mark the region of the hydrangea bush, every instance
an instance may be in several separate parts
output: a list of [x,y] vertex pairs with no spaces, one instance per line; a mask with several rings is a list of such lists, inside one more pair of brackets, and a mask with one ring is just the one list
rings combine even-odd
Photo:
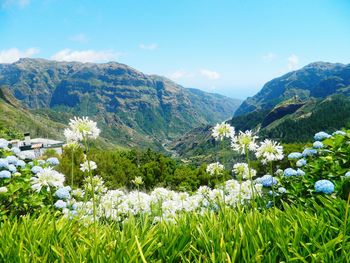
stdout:
[[[0,206],[2,215],[20,215],[38,212],[43,208],[56,210],[68,217],[77,217],[88,222],[95,222],[99,220],[111,220],[120,222],[127,220],[129,216],[151,216],[155,223],[162,220],[175,222],[178,214],[183,212],[204,213],[208,211],[217,212],[223,209],[240,209],[244,207],[260,210],[280,205],[280,201],[305,203],[308,199],[320,194],[347,197],[346,187],[350,184],[350,134],[340,130],[330,135],[324,132],[317,133],[312,147],[305,148],[303,152],[292,152],[287,157],[291,166],[283,170],[277,169],[277,163],[284,159],[283,147],[277,142],[266,139],[261,142],[253,131],[235,132],[234,128],[224,123],[215,126],[212,135],[220,143],[225,140],[230,140],[231,149],[245,157],[245,162],[237,163],[232,167],[225,167],[218,161],[207,166],[207,173],[214,179],[227,170],[232,170],[233,178],[212,188],[204,185],[192,193],[172,191],[164,188],[156,188],[147,193],[139,190],[143,183],[141,177],[136,176],[132,182],[138,189],[134,191],[115,189],[107,189],[101,177],[96,174],[97,164],[90,159],[88,140],[96,139],[100,132],[95,122],[85,117],[71,120],[69,129],[64,131],[68,144],[74,147],[82,147],[86,153],[79,169],[85,174],[83,187],[75,188],[73,173],[71,176],[72,182],[66,182],[64,175],[56,171],[55,167],[59,164],[59,159],[52,157],[45,160],[35,160],[34,156],[11,146],[7,140],[0,138]],[[252,168],[252,159],[260,161],[264,168],[258,171]]]

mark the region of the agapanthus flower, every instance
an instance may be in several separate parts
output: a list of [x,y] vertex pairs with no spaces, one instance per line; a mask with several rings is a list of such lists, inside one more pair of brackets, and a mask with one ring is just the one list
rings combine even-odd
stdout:
[[2,178],[7,179],[11,178],[11,172],[10,172],[6,170],[2,171],[0,171],[0,180]]
[[46,187],[47,191],[49,191],[51,186],[52,187],[57,188],[62,187],[65,180],[65,179],[64,175],[54,170],[50,167],[46,168],[43,168],[43,170],[39,172],[33,177],[31,178],[32,188],[34,190],[38,192],[40,192],[42,188],[42,187]]
[[59,164],[59,162],[58,158],[54,157],[50,157],[52,158],[48,158],[46,161],[46,163],[47,163],[52,166],[55,166]]
[[334,185],[331,181],[327,180],[320,180],[315,183],[315,188],[316,192],[321,192],[326,194],[330,194],[334,192]]
[[72,195],[77,198],[83,198],[85,194],[85,193],[82,189],[78,188],[72,191]]
[[80,169],[83,173],[84,172],[91,170],[91,171],[97,169],[97,166],[95,162],[91,161],[86,161],[79,166],[81,166]]
[[0,187],[0,194],[3,194],[8,192],[8,188],[4,186],[2,187]]
[[234,136],[235,132],[233,127],[228,124],[224,122],[220,123],[222,124],[215,124],[217,125],[213,128],[212,135],[215,139],[215,140],[219,140],[221,141],[225,138],[231,138]]
[[248,130],[244,132],[240,131],[238,135],[233,137],[231,145],[234,150],[241,154],[246,154],[246,151],[255,151],[257,148],[256,140],[258,137],[254,135],[252,131]]
[[284,176],[289,177],[296,176],[298,175],[297,171],[292,168],[288,168],[284,170]]
[[[97,176],[94,176],[92,179],[92,183],[94,188],[94,192],[98,194],[100,194],[106,192],[107,190],[104,185],[104,182],[101,177]],[[84,182],[84,186],[87,193],[88,191],[88,193],[92,191],[91,180],[90,178],[85,178]]]
[[296,166],[298,167],[302,167],[306,165],[307,163],[306,159],[303,158],[301,159],[296,162]]
[[283,146],[280,145],[276,142],[272,141],[268,139],[265,139],[257,149],[256,152],[256,157],[260,159],[261,159],[263,164],[267,164],[269,162],[280,160],[284,159],[283,150]]
[[208,173],[212,176],[217,176],[223,173],[224,169],[224,166],[218,162],[214,163],[212,163],[207,166],[206,171]]
[[331,137],[332,136],[327,133],[322,131],[317,133],[314,135],[314,140],[317,141],[321,141]]
[[259,178],[258,178],[254,181],[257,181],[255,182],[261,184],[265,187],[271,187],[272,185],[276,185],[278,183],[276,178],[270,175],[267,174],[263,176]]
[[2,138],[0,138],[0,148],[4,149],[8,147],[9,143],[8,141]]
[[316,149],[320,149],[324,147],[323,143],[319,141],[315,141],[313,144],[313,148]]
[[[70,120],[69,124],[71,131],[76,135],[74,135],[76,139],[81,140],[84,138],[88,138],[95,139],[99,136],[101,130],[97,128],[97,123],[91,120],[87,117],[81,117],[83,118],[77,117],[73,117],[75,118]],[[67,132],[65,132],[65,135],[67,135]]]
[[343,131],[340,130],[333,132],[332,136],[333,135],[334,136],[339,135],[344,136],[347,134]]
[[247,164],[245,163],[237,163],[233,166],[233,170],[237,177],[240,178],[246,179],[250,179],[256,175],[256,170],[252,169],[251,168],[249,172],[249,168]]
[[288,159],[300,159],[302,156],[303,155],[299,152],[293,152],[288,155]]
[[304,158],[305,157],[313,156],[317,154],[317,150],[315,149],[310,148],[306,148],[306,150],[305,148],[302,154]]

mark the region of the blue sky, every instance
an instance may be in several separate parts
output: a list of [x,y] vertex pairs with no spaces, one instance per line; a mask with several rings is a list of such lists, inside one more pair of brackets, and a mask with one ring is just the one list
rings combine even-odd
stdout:
[[187,87],[193,87],[234,97],[243,98],[254,95],[268,80],[312,62],[319,61],[350,63],[350,0],[277,0],[273,1],[247,0],[126,0],[122,1],[86,0],[77,1],[69,0],[0,0],[0,63],[9,63],[15,61],[20,57],[39,57],[58,60],[69,60],[98,62],[115,61],[127,64],[145,73],[163,75]]

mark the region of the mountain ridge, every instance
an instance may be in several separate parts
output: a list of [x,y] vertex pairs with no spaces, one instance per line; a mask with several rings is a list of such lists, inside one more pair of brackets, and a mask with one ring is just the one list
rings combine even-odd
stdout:
[[116,62],[100,63],[60,62],[43,59],[37,59],[25,58],[11,64],[0,64],[0,86],[7,86],[12,94],[21,105],[42,116],[44,115],[62,123],[68,123],[68,117],[86,115],[98,121],[102,129],[102,135],[118,145],[129,146],[155,147],[160,150],[164,141],[170,140],[198,126],[210,124],[230,118],[241,101],[194,89],[187,89],[164,77],[153,75],[147,75],[124,64]]

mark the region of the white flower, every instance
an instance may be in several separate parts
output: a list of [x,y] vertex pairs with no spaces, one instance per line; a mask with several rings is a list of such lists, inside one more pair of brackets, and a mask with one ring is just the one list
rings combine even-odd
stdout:
[[247,164],[245,163],[238,163],[233,166],[233,170],[237,177],[245,179],[250,179],[256,175],[256,170],[252,169],[251,168],[249,172],[249,168]]
[[91,161],[86,161],[82,164],[79,165],[81,166],[80,169],[82,172],[91,171],[97,169],[97,166],[95,162]]
[[75,118],[70,120],[69,124],[71,131],[66,131],[65,129],[65,134],[66,138],[74,141],[75,140],[81,140],[85,137],[87,138],[96,139],[99,135],[101,130],[97,128],[97,123],[91,120],[87,117],[81,117],[83,118],[77,117],[73,117]]
[[212,176],[216,176],[220,174],[224,171],[224,166],[218,162],[214,163],[212,163],[207,166],[206,171],[208,173]]
[[231,145],[234,150],[241,154],[246,154],[246,150],[255,151],[257,147],[257,145],[255,141],[258,137],[254,135],[252,131],[248,130],[244,132],[240,131],[238,135],[232,138],[232,142]]
[[272,161],[281,160],[284,158],[283,151],[283,146],[282,146],[275,142],[268,139],[265,139],[257,150],[256,155],[257,158],[261,158],[263,164],[267,164],[267,163]]
[[224,122],[220,123],[222,124],[215,124],[217,125],[213,128],[212,135],[215,139],[216,140],[221,140],[221,141],[225,138],[231,138],[234,136],[235,132],[233,127],[228,124]]
[[64,184],[65,179],[64,175],[54,170],[53,171],[51,167],[46,168],[42,168],[44,169],[35,175],[37,176],[31,178],[32,187],[35,191],[40,192],[42,188],[43,187],[47,187],[48,192],[49,191],[51,186],[52,187],[63,187],[63,182]]
[[0,194],[2,194],[8,192],[8,191],[7,187],[0,187]]
[[79,132],[74,132],[73,130],[66,128],[64,131],[64,135],[66,138],[67,143],[69,144],[74,143],[78,141],[80,141],[84,138],[82,138],[82,134]]

